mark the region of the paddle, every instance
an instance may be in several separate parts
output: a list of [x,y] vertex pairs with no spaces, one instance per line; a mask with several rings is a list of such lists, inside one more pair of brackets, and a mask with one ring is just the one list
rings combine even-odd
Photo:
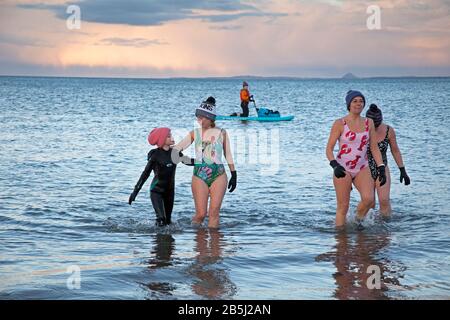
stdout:
[[257,114],[259,117],[258,112],[259,110],[256,105],[255,98],[254,100],[253,96],[251,96],[252,100],[253,103]]

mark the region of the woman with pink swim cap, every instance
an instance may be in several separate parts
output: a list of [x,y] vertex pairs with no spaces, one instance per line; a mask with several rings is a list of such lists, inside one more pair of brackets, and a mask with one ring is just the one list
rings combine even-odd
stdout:
[[152,149],[148,154],[148,162],[129,198],[130,206],[153,170],[155,174],[150,189],[150,198],[156,214],[156,226],[163,226],[171,224],[171,217],[174,201],[174,194],[176,165],[180,162],[192,166],[194,165],[194,159],[184,156],[179,152],[171,147],[175,143],[172,136],[169,128],[155,128],[150,133],[148,137],[148,141],[150,145],[156,145],[157,149]]
[[[380,185],[384,185],[386,181],[385,166],[375,138],[375,127],[372,119],[360,117],[365,105],[365,97],[361,92],[351,90],[347,93],[346,100],[348,114],[344,117],[335,121],[332,127],[326,149],[326,155],[334,172],[333,180],[337,199],[336,219],[335,223],[337,228],[341,228],[345,225],[346,217],[349,208],[350,196],[353,183],[360,194],[361,198],[356,210],[358,226],[359,229],[363,228],[361,223],[369,210],[373,206],[375,199],[372,177],[368,163],[367,151],[369,147],[377,166]],[[333,151],[335,144],[339,140],[339,151],[335,159]]]

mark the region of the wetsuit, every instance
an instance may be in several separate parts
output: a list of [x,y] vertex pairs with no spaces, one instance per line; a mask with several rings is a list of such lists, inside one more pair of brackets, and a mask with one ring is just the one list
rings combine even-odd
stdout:
[[[176,164],[172,160],[172,148],[167,151],[161,148],[153,149],[148,153],[148,162],[135,187],[133,193],[137,194],[145,183],[153,169],[154,173],[154,177],[151,184],[150,191],[150,198],[156,214],[156,224],[160,226],[171,224],[171,216],[174,200],[174,195]],[[180,153],[181,158],[179,160],[187,165],[194,166],[194,159],[184,156]]]

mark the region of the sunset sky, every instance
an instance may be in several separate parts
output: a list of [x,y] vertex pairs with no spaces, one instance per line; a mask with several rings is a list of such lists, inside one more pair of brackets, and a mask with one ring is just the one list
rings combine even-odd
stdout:
[[[339,77],[348,72],[361,76],[450,76],[450,0],[428,0],[424,1],[398,0],[367,1],[363,0],[254,0],[250,1],[230,0],[107,0],[38,1],[24,0],[1,0],[0,5],[0,75],[92,76],[107,77],[199,77],[249,75],[263,76]],[[78,5],[81,11],[81,28],[69,30],[65,21],[71,16],[65,11],[69,5]],[[381,30],[368,30],[366,21],[372,15],[366,11],[370,5],[377,5],[381,10]]]

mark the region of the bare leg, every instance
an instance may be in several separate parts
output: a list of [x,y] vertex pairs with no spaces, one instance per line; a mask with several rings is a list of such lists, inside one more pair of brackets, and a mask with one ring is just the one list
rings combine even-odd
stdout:
[[[375,209],[376,205],[376,198],[374,198],[374,203],[373,201],[372,209]],[[376,185],[374,181],[373,186],[375,191],[376,189]]]
[[386,183],[384,186],[380,187],[380,183],[378,179],[376,182],[376,186],[378,197],[380,204],[380,213],[385,217],[389,217],[391,213],[390,194],[391,180],[389,167],[386,167],[386,179],[387,177]]
[[345,225],[346,217],[349,208],[350,196],[352,185],[352,179],[350,173],[347,172],[345,177],[338,179],[333,174],[333,181],[336,193],[337,204],[336,213],[336,227],[339,228],[343,227]]
[[227,178],[226,174],[223,174],[216,178],[216,179],[212,184],[210,188],[210,194],[211,200],[210,198],[209,215],[209,220],[208,227],[213,228],[219,228],[219,213],[224,196],[226,191],[227,183]]
[[209,190],[207,184],[201,179],[193,175],[192,180],[192,191],[194,199],[195,206],[196,212],[192,220],[193,223],[198,224],[202,223],[207,213],[207,209]]
[[361,200],[358,205],[356,211],[358,220],[364,219],[368,211],[373,207],[375,199],[375,191],[373,185],[373,180],[371,176],[369,167],[367,167],[360,171],[356,176],[354,180],[354,184],[361,196]]

